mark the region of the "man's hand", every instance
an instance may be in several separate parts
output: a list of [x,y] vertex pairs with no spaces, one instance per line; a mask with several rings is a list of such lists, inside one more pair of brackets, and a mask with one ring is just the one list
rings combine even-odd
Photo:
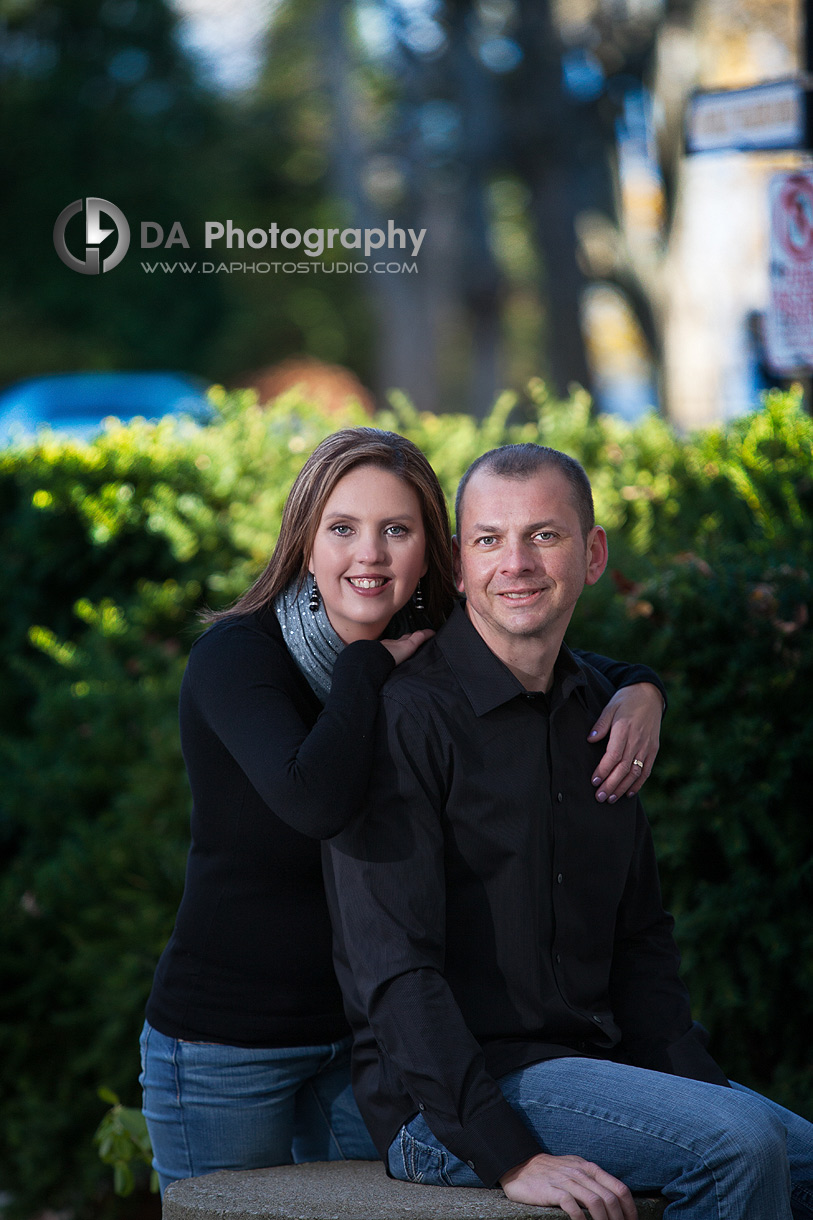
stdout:
[[582,1208],[586,1208],[593,1220],[637,1220],[637,1209],[629,1189],[622,1183],[596,1165],[577,1156],[556,1156],[540,1153],[503,1175],[500,1180],[506,1197],[515,1202],[540,1206],[558,1206],[574,1220],[584,1220]]
[[397,666],[415,653],[420,646],[436,633],[431,629],[422,629],[402,636],[396,639],[386,639],[378,641],[392,654]]
[[631,797],[639,791],[650,774],[659,748],[659,731],[664,708],[663,698],[658,688],[649,683],[639,683],[620,689],[610,700],[589,734],[588,740],[595,743],[610,733],[606,751],[593,776],[592,783],[597,788],[596,799],[601,802],[613,803],[625,793]]

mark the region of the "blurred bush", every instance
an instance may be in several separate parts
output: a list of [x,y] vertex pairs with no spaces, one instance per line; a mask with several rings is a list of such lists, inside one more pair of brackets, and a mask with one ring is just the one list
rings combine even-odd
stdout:
[[[114,1171],[114,1188],[117,1195],[124,1198],[132,1193],[135,1185],[133,1164],[152,1167],[152,1148],[145,1118],[140,1108],[123,1106],[115,1093],[103,1087],[99,1091],[100,1099],[110,1104],[110,1109],[103,1118],[94,1136],[94,1140],[100,1157],[103,1162],[112,1166]],[[157,1171],[150,1168],[150,1188],[153,1193],[159,1192],[159,1177]]]
[[[102,1114],[101,1085],[137,1106],[137,1038],[154,965],[171,928],[183,881],[189,804],[176,727],[177,690],[201,606],[223,606],[246,586],[271,552],[286,490],[318,440],[339,426],[370,422],[361,410],[329,416],[291,392],[263,411],[247,395],[221,396],[222,423],[184,436],[167,424],[118,426],[88,446],[45,437],[33,448],[0,453],[0,553],[7,583],[0,604],[0,766],[4,775],[0,803],[0,1053],[3,1057],[0,1186],[13,1193],[18,1212],[63,1205],[98,1214],[112,1187],[91,1143]],[[576,643],[655,665],[671,692],[663,749],[646,794],[661,857],[665,901],[674,911],[697,1014],[712,1030],[715,1052],[731,1074],[813,1118],[813,1081],[805,1026],[813,1005],[812,820],[810,810],[813,717],[807,706],[813,656],[810,622],[813,501],[813,425],[793,395],[770,395],[761,411],[728,427],[680,440],[655,417],[633,426],[592,414],[586,397],[555,404],[536,382],[523,403],[503,395],[488,420],[419,414],[399,398],[373,422],[406,433],[424,449],[450,497],[471,459],[506,441],[539,440],[581,458],[594,484],[598,518],[609,526],[612,573],[582,598],[569,637]]]

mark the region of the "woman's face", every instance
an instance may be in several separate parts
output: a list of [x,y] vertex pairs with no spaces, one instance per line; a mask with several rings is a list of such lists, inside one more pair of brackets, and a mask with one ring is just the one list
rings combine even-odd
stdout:
[[355,468],[339,481],[326,502],[316,534],[308,566],[314,576],[330,622],[344,643],[379,637],[394,614],[406,604],[427,569],[425,533],[418,496],[410,485],[387,470],[368,464]]

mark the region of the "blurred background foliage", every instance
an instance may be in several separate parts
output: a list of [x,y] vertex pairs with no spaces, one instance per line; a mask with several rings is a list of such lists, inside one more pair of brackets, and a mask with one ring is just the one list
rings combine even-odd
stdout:
[[[44,436],[30,448],[0,452],[0,559],[6,578],[0,613],[2,691],[0,833],[0,1057],[0,1182],[21,1215],[49,1205],[97,1215],[110,1204],[110,1173],[97,1161],[91,1139],[104,1110],[96,1090],[111,1089],[128,1105],[138,1104],[138,1033],[155,963],[171,928],[183,881],[190,809],[176,726],[177,693],[200,608],[224,606],[246,586],[270,554],[289,484],[316,442],[339,426],[368,421],[359,407],[331,416],[293,392],[261,409],[249,394],[215,395],[221,422],[183,434],[172,423],[115,425],[90,445]],[[809,618],[813,593],[813,424],[793,395],[772,394],[763,410],[731,426],[679,439],[654,415],[633,426],[592,413],[585,394],[560,403],[535,380],[521,400],[506,392],[486,419],[418,412],[400,395],[373,422],[409,435],[426,452],[452,501],[458,479],[472,459],[495,444],[530,439],[565,449],[583,460],[595,488],[598,516],[610,533],[611,572],[583,597],[570,633],[571,642],[653,665],[665,679],[670,698],[662,752],[645,794],[661,859],[666,904],[673,910],[698,1017],[711,1029],[714,1051],[730,1074],[813,1118],[813,1087],[808,1028],[813,999],[813,822],[811,816],[813,640]]]
[[[269,0],[261,9],[254,69],[226,85],[187,49],[192,0],[148,0],[0,0],[0,163],[6,184],[0,209],[8,240],[0,251],[0,384],[26,374],[75,369],[178,367],[235,386],[292,354],[347,365],[383,404],[387,389],[400,386],[421,409],[487,413],[501,386],[518,389],[537,372],[563,396],[574,381],[592,390],[604,408],[634,415],[656,404],[684,425],[699,391],[680,369],[703,367],[705,384],[727,367],[731,386],[701,418],[745,410],[771,378],[747,318],[763,307],[751,284],[763,281],[757,237],[730,274],[731,323],[713,358],[704,347],[712,325],[696,302],[713,296],[708,252],[699,254],[701,283],[683,300],[698,274],[698,253],[685,250],[688,167],[681,136],[685,101],[692,89],[786,76],[798,67],[798,12],[787,0],[478,0]],[[332,274],[183,274],[177,264],[213,257],[202,242],[205,218],[245,228],[397,225],[427,230],[416,274],[335,274],[344,250],[319,260]],[[114,274],[81,277],[61,264],[52,250],[53,221],[66,204],[91,194],[112,201],[130,218],[134,246]],[[136,248],[142,221],[182,225],[191,247]],[[748,193],[724,174],[712,198],[724,191],[731,216]],[[763,154],[749,213],[761,215],[770,157]],[[225,10],[222,39],[246,17],[244,2]],[[173,271],[145,273],[139,259],[166,261]],[[706,226],[712,246],[726,244],[713,217]],[[77,244],[81,218],[68,235]]]

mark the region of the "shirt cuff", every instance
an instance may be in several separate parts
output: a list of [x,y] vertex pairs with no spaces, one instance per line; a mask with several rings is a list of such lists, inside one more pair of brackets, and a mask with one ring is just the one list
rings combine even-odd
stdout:
[[[538,1142],[521,1117],[507,1101],[500,1100],[472,1118],[456,1132],[452,1143],[445,1145],[475,1172],[486,1187],[495,1187],[503,1174],[543,1151]],[[429,1116],[425,1111],[427,1122],[432,1126]],[[447,1141],[436,1131],[442,1143]]]
[[359,640],[348,645],[339,653],[334,666],[333,677],[335,682],[338,674],[340,679],[348,672],[352,672],[359,666],[370,681],[382,685],[395,667],[395,659],[386,647],[377,640]]
[[619,689],[641,683],[647,683],[656,687],[661,695],[663,702],[663,715],[667,712],[668,702],[666,689],[657,673],[646,665],[636,664],[630,666],[628,676],[620,684]]

